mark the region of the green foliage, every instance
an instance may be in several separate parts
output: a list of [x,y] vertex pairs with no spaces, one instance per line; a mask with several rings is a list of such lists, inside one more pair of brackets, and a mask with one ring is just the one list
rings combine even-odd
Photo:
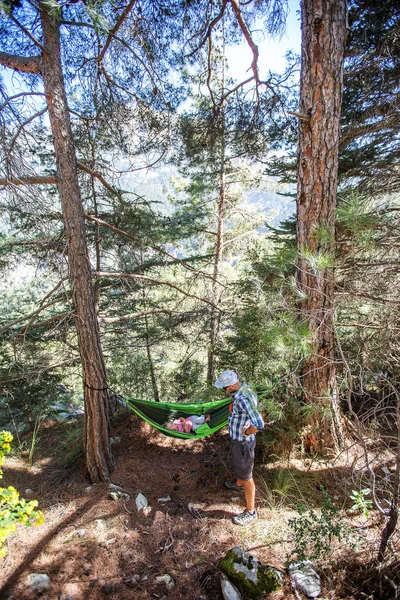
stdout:
[[55,0],[42,0],[43,5],[47,8],[48,12],[52,19],[57,20],[59,20],[61,16],[61,5]]
[[199,388],[202,384],[203,370],[203,365],[198,359],[182,359],[177,367],[171,374],[171,382],[175,397],[181,402],[193,400],[193,398],[198,392]]
[[[0,558],[6,554],[6,550],[3,546],[8,536],[16,530],[16,524],[22,524],[27,526],[36,525],[40,525],[44,520],[41,512],[35,509],[39,503],[35,500],[29,501],[19,497],[18,491],[11,485],[6,488],[0,488]],[[0,431],[0,468],[5,458],[5,454],[10,453],[10,445],[14,437],[8,431]],[[0,478],[2,478],[3,471],[0,469]]]
[[69,467],[84,456],[83,439],[83,429],[84,427],[83,420],[78,421],[66,424],[63,428],[63,436],[60,442],[60,452],[61,462],[65,468]]
[[0,11],[3,11],[8,15],[12,14],[14,10],[20,7],[22,3],[22,0],[1,0],[0,5]]
[[117,390],[122,390],[124,395],[131,396],[140,399],[148,399],[153,397],[151,382],[151,375],[147,356],[143,353],[134,352],[130,350],[129,346],[124,348],[122,340],[121,347],[114,348],[108,362],[109,366],[109,379],[110,387]]
[[313,251],[303,246],[300,250],[301,257],[306,260],[309,265],[313,271],[317,273],[326,269],[335,267],[335,256],[333,252],[321,250],[317,252]]
[[108,25],[107,21],[99,11],[98,8],[98,2],[88,1],[85,5],[86,11],[90,18],[96,31],[100,33],[108,33],[109,29],[109,25]]
[[25,360],[17,363],[13,361],[7,347],[3,347],[0,351],[0,374],[2,386],[2,393],[0,397],[0,423],[5,424],[10,420],[10,411],[12,416],[20,425],[27,424],[33,429],[39,415],[43,416],[49,413],[51,403],[53,403],[61,396],[60,387],[62,376],[58,372],[46,370],[45,366],[52,358],[50,353],[42,354],[36,347],[36,356],[33,348],[24,356]]
[[298,472],[292,469],[287,468],[268,469],[266,474],[259,477],[259,484],[258,488],[262,498],[271,510],[285,506],[297,508],[300,499],[304,504],[313,496],[317,483],[317,481],[314,474],[303,472]]
[[370,198],[352,192],[348,197],[342,199],[338,202],[336,224],[339,234],[349,235],[355,243],[368,244],[372,241],[374,233],[380,222],[379,216],[373,208]]
[[342,542],[354,546],[351,537],[351,532],[348,526],[343,521],[340,510],[333,504],[326,490],[322,487],[323,500],[323,504],[319,514],[313,510],[308,510],[306,506],[302,505],[298,508],[300,516],[289,520],[289,525],[293,532],[294,536],[294,548],[287,558],[288,563],[307,560],[318,561],[328,558],[334,550],[333,546],[334,542]]
[[33,458],[36,447],[39,441],[39,431],[41,426],[44,422],[46,418],[46,413],[37,413],[31,437],[31,440],[29,452],[29,456],[28,458],[30,466],[34,465],[33,464]]
[[367,518],[369,518],[369,511],[373,505],[372,500],[366,498],[371,492],[370,488],[365,488],[358,491],[352,490],[350,497],[353,502],[353,504],[350,510],[357,510],[363,515]]
[[321,225],[314,228],[312,236],[317,243],[320,248],[331,248],[334,241],[334,236],[332,230],[325,226]]

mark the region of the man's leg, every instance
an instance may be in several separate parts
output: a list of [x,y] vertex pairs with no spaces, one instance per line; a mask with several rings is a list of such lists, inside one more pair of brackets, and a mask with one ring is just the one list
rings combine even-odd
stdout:
[[253,513],[255,510],[255,488],[254,479],[252,478],[248,480],[244,480],[238,479],[236,483],[240,486],[243,486],[244,490],[245,497],[246,503],[246,508],[249,512]]

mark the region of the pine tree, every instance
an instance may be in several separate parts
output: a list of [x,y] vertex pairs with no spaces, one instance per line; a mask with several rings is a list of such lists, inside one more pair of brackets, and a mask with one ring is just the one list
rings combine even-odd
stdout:
[[297,186],[297,241],[298,253],[296,278],[299,291],[302,295],[299,305],[299,318],[308,324],[313,336],[314,352],[304,365],[302,377],[302,384],[307,401],[322,408],[322,414],[314,420],[308,443],[310,448],[319,451],[324,443],[330,444],[329,428],[325,413],[326,409],[331,410],[333,426],[331,430],[336,437],[336,442],[342,444],[338,415],[338,392],[335,373],[333,311],[334,303],[334,275],[333,264],[335,244],[335,223],[342,86],[342,75],[346,26],[346,2],[322,2],[310,0],[302,3],[302,49]]

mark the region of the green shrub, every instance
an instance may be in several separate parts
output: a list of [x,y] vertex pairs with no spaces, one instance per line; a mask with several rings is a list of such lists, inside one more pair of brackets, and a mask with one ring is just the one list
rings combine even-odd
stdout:
[[289,525],[294,534],[294,547],[287,559],[288,563],[298,561],[327,559],[334,549],[333,546],[334,541],[340,542],[344,542],[352,547],[356,546],[351,537],[351,532],[348,526],[343,522],[340,511],[332,502],[326,490],[322,488],[324,501],[319,515],[313,510],[309,510],[302,504],[299,509],[300,517],[289,520]]
[[[8,536],[15,531],[18,523],[28,526],[41,524],[44,520],[41,511],[35,510],[38,504],[37,500],[27,501],[19,496],[19,492],[11,485],[6,488],[0,488],[0,558],[6,554],[6,550],[3,546]],[[10,444],[14,438],[9,431],[0,431],[0,467],[3,463],[5,458],[5,454],[10,452]],[[0,469],[0,478],[2,478],[2,470]]]

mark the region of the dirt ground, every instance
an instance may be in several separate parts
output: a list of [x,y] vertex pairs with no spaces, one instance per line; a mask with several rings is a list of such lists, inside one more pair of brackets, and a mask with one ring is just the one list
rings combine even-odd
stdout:
[[[50,426],[41,432],[40,457],[31,469],[19,458],[9,458],[4,465],[4,485],[14,485],[24,497],[27,489],[29,497],[37,499],[45,516],[44,524],[36,528],[18,527],[17,533],[8,540],[8,551],[0,575],[0,599],[17,600],[31,599],[37,597],[29,589],[29,573],[44,573],[50,577],[51,587],[40,596],[47,600],[93,600],[107,598],[111,600],[145,600],[156,599],[221,600],[219,561],[233,546],[239,546],[265,563],[285,571],[285,558],[291,547],[292,536],[287,520],[297,514],[286,507],[273,506],[266,501],[263,469],[259,467],[255,474],[259,520],[245,528],[232,525],[231,517],[243,510],[242,494],[225,490],[222,484],[229,475],[229,439],[225,430],[207,438],[186,441],[163,436],[133,414],[124,413],[113,427],[112,435],[121,437],[112,447],[117,464],[111,480],[130,496],[129,501],[111,499],[107,483],[90,486],[83,464],[76,463],[68,469],[60,468],[57,442],[61,425]],[[354,597],[337,593],[337,581],[328,574],[323,575],[323,599]],[[269,596],[270,600],[296,599],[287,577],[285,587]],[[145,494],[149,505],[147,515],[137,510],[135,500],[138,493]],[[166,574],[173,578],[173,589],[157,578]]]

